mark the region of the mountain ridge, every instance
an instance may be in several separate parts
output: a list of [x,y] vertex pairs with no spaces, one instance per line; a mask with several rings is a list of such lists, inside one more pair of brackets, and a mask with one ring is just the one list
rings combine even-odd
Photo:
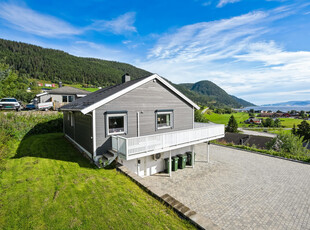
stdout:
[[304,101],[290,101],[277,103],[271,104],[267,104],[261,106],[310,106],[310,100],[306,100]]
[[[25,75],[29,78],[41,80],[48,80],[55,83],[59,81],[70,84],[77,83],[91,85],[98,87],[106,87],[121,83],[121,78],[123,74],[128,73],[134,79],[152,74],[151,72],[138,68],[130,64],[93,58],[78,57],[62,51],[38,46],[21,42],[17,42],[3,39],[0,39],[0,60],[8,64],[22,75]],[[202,105],[220,107],[233,107],[237,108],[254,105],[253,104],[236,97],[230,95],[211,81],[206,80],[194,83],[177,84],[171,83],[173,85],[186,96],[196,103]]]

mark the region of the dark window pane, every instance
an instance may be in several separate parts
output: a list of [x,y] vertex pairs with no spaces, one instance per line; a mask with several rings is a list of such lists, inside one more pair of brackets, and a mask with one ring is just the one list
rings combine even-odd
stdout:
[[170,127],[171,125],[171,115],[170,113],[168,114],[158,114],[157,117],[157,125],[159,128],[162,127]]
[[67,102],[67,96],[63,96],[63,102]]
[[124,132],[125,128],[124,130],[124,116],[119,116],[115,117],[109,117],[109,133],[115,133]]
[[69,102],[72,102],[73,100],[73,96],[68,96],[69,100]]

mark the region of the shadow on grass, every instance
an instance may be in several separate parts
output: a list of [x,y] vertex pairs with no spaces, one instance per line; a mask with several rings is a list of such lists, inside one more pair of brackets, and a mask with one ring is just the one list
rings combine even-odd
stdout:
[[62,131],[62,124],[60,128],[58,119],[47,122],[38,124],[26,134],[19,144],[16,154],[13,158],[32,157],[51,159],[71,162],[79,164],[80,167],[95,168],[95,166],[88,161],[71,143],[64,138],[64,133],[58,133]]

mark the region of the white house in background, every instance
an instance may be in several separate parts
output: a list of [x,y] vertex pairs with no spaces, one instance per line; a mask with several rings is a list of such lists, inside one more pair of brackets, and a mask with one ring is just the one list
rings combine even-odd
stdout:
[[140,176],[148,176],[165,170],[165,163],[164,159],[193,150],[194,146],[197,144],[224,137],[224,125],[199,123],[194,123],[194,110],[200,108],[165,80],[156,74],[150,76],[132,80],[131,81],[129,75],[124,75],[122,84],[102,89],[69,103],[61,108],[64,114],[64,132],[66,137],[98,164],[100,158],[110,162],[115,159],[130,170]]
[[64,105],[74,101],[77,99],[84,97],[91,93],[91,92],[76,88],[67,86],[66,86],[55,89],[49,90],[48,90],[42,93],[36,95],[36,102],[39,103],[53,102],[56,109]]

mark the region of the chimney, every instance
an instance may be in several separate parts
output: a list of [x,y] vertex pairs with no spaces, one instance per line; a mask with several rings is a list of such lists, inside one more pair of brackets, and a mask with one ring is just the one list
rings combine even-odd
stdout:
[[130,81],[130,77],[128,73],[126,73],[126,74],[122,76],[122,83],[129,82]]
[[59,88],[63,87],[62,86],[62,82],[59,82]]

